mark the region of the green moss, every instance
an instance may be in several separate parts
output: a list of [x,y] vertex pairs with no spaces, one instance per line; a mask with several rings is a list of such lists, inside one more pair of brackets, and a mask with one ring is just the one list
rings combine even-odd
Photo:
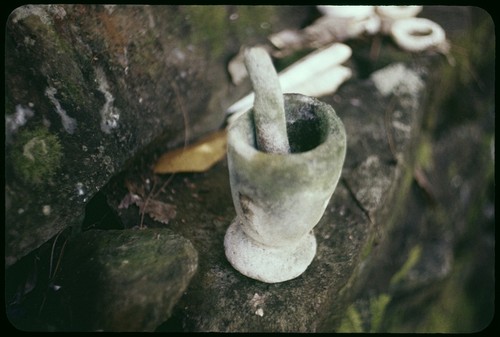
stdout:
[[[448,62],[444,62],[440,69],[432,74],[434,88],[428,90],[432,97],[426,118],[426,124],[432,129],[458,122],[462,118],[476,118],[478,113],[485,113],[494,110],[494,103],[490,100],[480,100],[468,99],[468,95],[476,95],[476,89],[484,93],[494,91],[494,76],[495,44],[495,33],[493,21],[485,13],[476,18],[482,20],[474,26],[471,32],[465,33],[453,40],[448,57]],[[456,92],[460,92],[463,99],[457,101]],[[449,104],[454,101],[460,103]]]
[[[227,6],[204,6],[182,6],[180,9],[180,18],[187,21],[189,28],[189,32],[188,41],[198,46],[204,46],[210,53],[212,57],[219,58],[223,55],[231,41],[241,44],[252,44],[270,34],[275,16],[276,7],[270,6],[238,6],[231,8]],[[234,15],[235,19],[230,19],[231,15]]]
[[190,41],[196,45],[204,45],[211,50],[212,54],[216,57],[220,56],[224,52],[229,30],[229,16],[225,6],[186,6],[184,10],[186,14],[191,28],[190,35]]
[[429,137],[421,137],[424,138],[420,140],[417,151],[416,152],[416,164],[424,169],[432,169],[433,158],[432,143]]
[[337,332],[344,333],[363,332],[362,324],[362,320],[360,315],[358,311],[352,303],[348,308],[345,316],[342,320],[341,324]]
[[385,310],[391,299],[390,295],[384,293],[370,300],[371,324],[371,332],[379,332],[385,314]]
[[272,31],[273,20],[275,16],[275,11],[280,9],[279,7],[271,6],[237,6],[238,19],[234,21],[235,31],[241,43],[245,43],[245,39],[253,38],[261,35],[265,36],[269,35]]
[[407,259],[403,265],[392,277],[389,284],[393,285],[397,284],[405,278],[408,273],[417,263],[420,259],[422,252],[422,247],[418,244],[412,248],[409,253]]
[[[419,326],[416,332],[421,333],[468,333],[475,332],[476,329],[480,328],[475,321],[475,316],[477,308],[464,284],[464,273],[467,273],[468,266],[472,263],[471,258],[473,257],[469,254],[456,262],[452,273],[445,283],[441,291],[433,304],[427,307],[425,319]],[[473,294],[477,297],[477,291]]]
[[16,174],[24,181],[31,184],[40,185],[46,182],[52,177],[59,167],[62,155],[62,147],[57,136],[53,135],[45,127],[41,127],[34,130],[26,130],[19,133],[11,150],[11,157],[12,165]]
[[363,247],[361,252],[360,255],[359,261],[363,261],[369,257],[375,242],[375,235],[372,235],[367,241],[367,242]]
[[29,32],[37,42],[32,46],[25,46],[27,54],[35,60],[34,64],[39,64],[44,69],[40,72],[46,74],[52,79],[47,82],[51,85],[58,82],[63,83],[63,85],[56,85],[62,106],[85,106],[88,99],[84,84],[85,82],[82,72],[81,65],[86,65],[88,60],[77,48],[78,44],[72,43],[72,37],[67,35],[67,32],[62,31],[58,31],[56,26],[51,23],[46,23],[40,19],[37,15],[31,15],[23,20],[24,24],[29,28]]
[[[358,302],[359,311],[356,307],[354,303],[350,305],[346,311],[339,328],[336,332],[344,333],[369,332],[379,332],[384,318],[387,306],[393,297],[385,293],[380,294],[380,295],[369,298],[369,302],[366,301]],[[369,304],[369,308],[371,319],[372,321],[363,323],[363,319],[360,313],[360,309],[363,313],[363,307],[365,307]],[[366,328],[362,328],[364,324]]]

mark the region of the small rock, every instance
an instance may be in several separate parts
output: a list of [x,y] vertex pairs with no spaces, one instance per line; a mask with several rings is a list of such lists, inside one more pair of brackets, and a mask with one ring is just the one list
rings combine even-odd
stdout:
[[168,229],[147,229],[145,230],[92,230],[83,233],[68,243],[58,284],[69,305],[69,320],[68,329],[83,331],[154,331],[159,325],[170,317],[174,306],[187,287],[197,268],[198,260],[197,252],[188,240]]

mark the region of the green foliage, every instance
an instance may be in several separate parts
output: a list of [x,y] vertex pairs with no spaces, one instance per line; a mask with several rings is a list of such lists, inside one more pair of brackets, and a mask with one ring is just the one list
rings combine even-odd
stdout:
[[391,299],[390,295],[384,293],[370,300],[371,324],[371,332],[379,332],[385,314],[385,310]]
[[[377,296],[369,298],[369,301],[358,302],[362,310],[367,307],[369,302],[369,309],[371,318],[370,323],[366,322],[365,326],[369,326],[369,332],[379,332],[384,318],[386,308],[391,300],[391,296],[385,293],[383,293]],[[353,302],[348,308],[341,322],[338,332],[344,333],[363,332],[367,332],[363,327],[363,318]]]
[[422,136],[417,151],[416,157],[417,163],[417,165],[421,166],[424,169],[432,169],[433,163],[433,152],[432,143],[428,136]]
[[212,51],[213,55],[218,56],[222,54],[225,48],[225,44],[227,40],[228,27],[229,19],[225,6],[186,6],[183,10],[187,13],[187,17],[191,27],[191,41],[197,45],[207,45]]
[[417,263],[420,259],[422,251],[422,247],[418,244],[417,245],[413,247],[410,251],[407,259],[403,265],[392,277],[390,281],[391,286],[392,285],[396,285],[397,284],[405,278],[408,273]]
[[16,174],[24,181],[31,184],[40,185],[48,181],[59,168],[62,155],[62,147],[57,136],[53,135],[43,126],[33,130],[27,130],[20,132],[17,136],[12,148],[11,155],[12,165]]
[[342,333],[363,332],[362,321],[361,317],[359,313],[352,303],[348,308],[339,328],[338,332]]
[[[232,13],[228,6],[204,6],[182,6],[180,14],[186,19],[190,27],[189,38],[190,42],[196,45],[203,45],[207,47],[215,58],[222,56],[230,40],[235,37],[240,45],[247,44],[260,37],[270,34],[276,8],[272,6],[235,6]],[[233,13],[234,19],[229,18]]]

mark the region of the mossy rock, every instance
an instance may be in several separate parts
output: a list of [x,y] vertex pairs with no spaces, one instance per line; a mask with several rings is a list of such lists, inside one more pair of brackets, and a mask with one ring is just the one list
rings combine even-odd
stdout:
[[168,229],[116,230],[93,230],[85,232],[68,242],[59,277],[55,282],[61,287],[60,291],[65,301],[62,316],[69,315],[63,330],[94,331],[153,331],[163,322],[168,319],[174,306],[187,287],[198,266],[198,254],[190,241]]
[[60,166],[62,155],[62,146],[57,136],[50,133],[44,126],[33,130],[26,130],[19,133],[12,149],[11,156],[13,166],[16,174],[25,182],[30,184],[41,185],[49,181]]

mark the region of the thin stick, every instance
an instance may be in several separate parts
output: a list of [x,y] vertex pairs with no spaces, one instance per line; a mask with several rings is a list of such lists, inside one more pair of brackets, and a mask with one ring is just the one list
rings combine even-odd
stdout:
[[290,149],[287,134],[283,95],[281,89],[276,71],[269,55],[265,49],[261,47],[246,49],[245,56],[245,64],[254,90],[255,96],[253,112],[257,142],[257,147],[262,151],[272,153],[288,153]]

